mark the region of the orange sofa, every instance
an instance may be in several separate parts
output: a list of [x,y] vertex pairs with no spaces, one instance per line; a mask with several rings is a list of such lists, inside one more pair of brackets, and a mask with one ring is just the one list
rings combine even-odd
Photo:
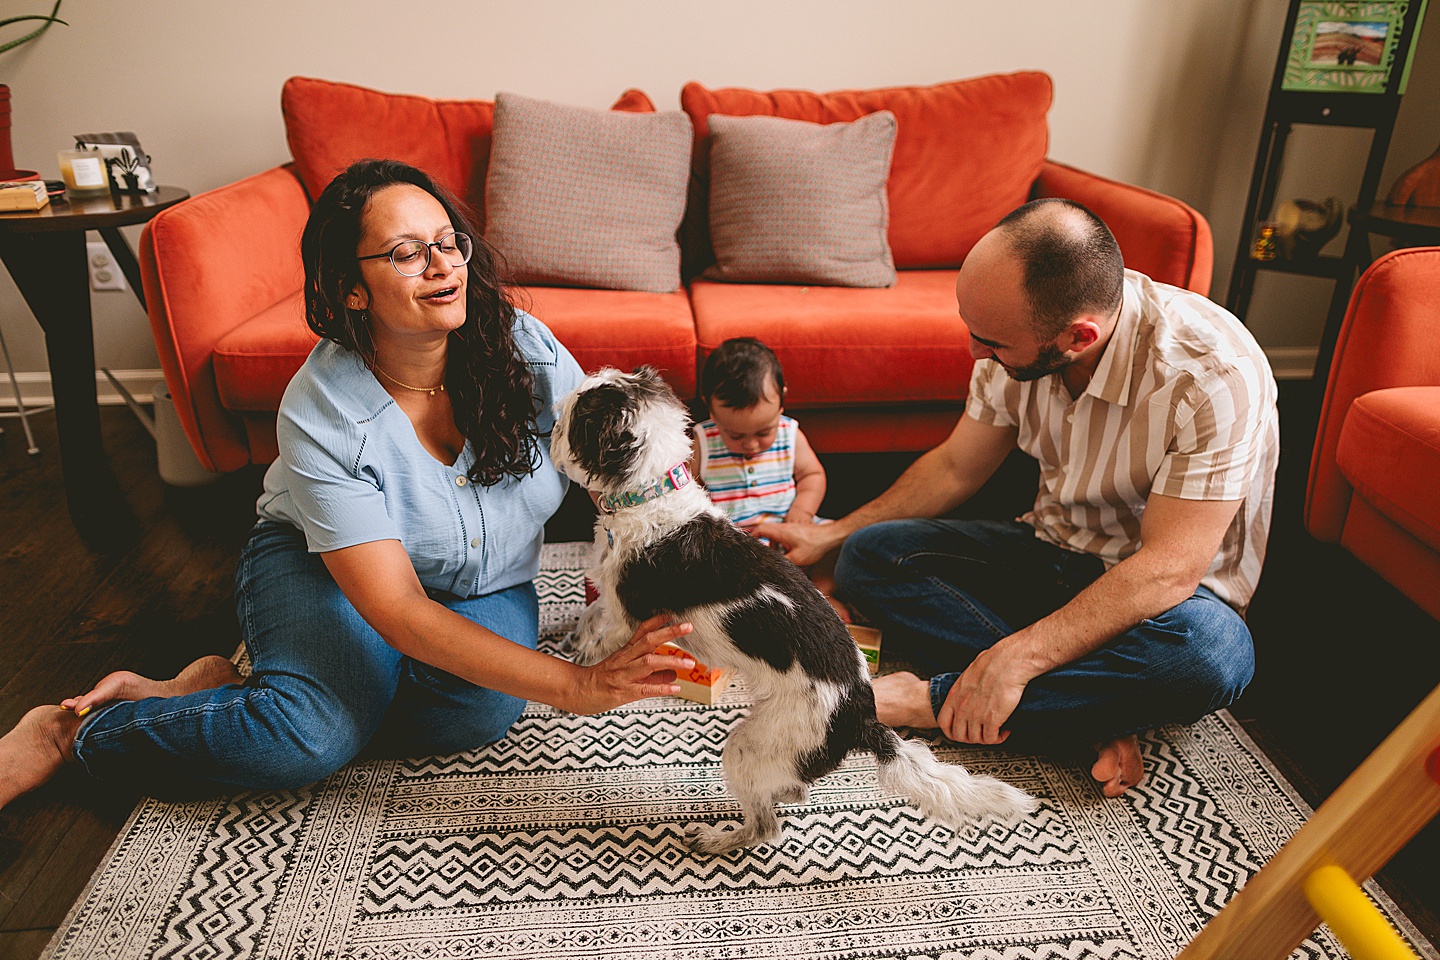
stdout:
[[1440,246],[1397,250],[1376,260],[1355,286],[1337,342],[1327,383],[1311,464],[1305,511],[1306,528],[1319,540],[1340,544],[1434,617],[1440,618],[1440,337]]
[[[789,407],[820,452],[922,451],[946,436],[963,407],[972,360],[952,293],[956,271],[972,244],[1007,211],[1033,197],[1067,197],[1085,204],[1110,223],[1130,266],[1162,281],[1208,293],[1213,244],[1206,220],[1181,201],[1053,162],[1046,157],[1051,81],[1044,73],[1022,71],[932,86],[826,93],[685,87],[680,97],[696,131],[690,210],[679,234],[689,279],[702,270],[709,247],[704,215],[708,116],[762,114],[822,122],[848,121],[885,108],[896,114],[897,132],[887,189],[897,284],[884,290],[693,280],[670,294],[559,287],[526,287],[520,301],[556,332],[586,369],[653,363],[683,397],[694,397],[698,364],[722,339],[743,334],[761,337],[774,347],[786,370]],[[159,356],[183,426],[203,465],[222,473],[275,458],[274,415],[284,388],[315,342],[303,321],[298,241],[313,195],[352,159],[385,155],[417,164],[471,204],[482,223],[493,104],[487,101],[438,101],[304,78],[291,78],[281,96],[293,162],[195,197],[154,217],[142,236],[139,261]],[[643,93],[627,90],[613,109],[653,110]]]

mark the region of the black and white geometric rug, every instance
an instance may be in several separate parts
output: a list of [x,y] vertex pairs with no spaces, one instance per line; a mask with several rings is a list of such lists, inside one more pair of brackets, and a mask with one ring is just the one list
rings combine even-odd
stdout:
[[[1042,958],[1172,958],[1303,822],[1310,811],[1227,713],[1156,732],[1144,741],[1147,780],[1117,801],[1099,799],[1083,764],[937,743],[940,756],[1017,784],[1042,800],[1042,810],[1017,825],[946,829],[877,790],[872,757],[858,755],[816,785],[807,804],[782,808],[783,833],[776,842],[716,859],[692,854],[681,836],[688,822],[734,822],[739,808],[725,791],[719,764],[725,735],[746,711],[742,689],[714,708],[674,699],[644,701],[597,717],[575,717],[533,704],[505,740],[452,758],[356,763],[304,791],[233,795],[189,804],[142,800],[44,955],[57,960],[284,958],[288,960],[438,960],[491,957],[555,960],[702,958],[1038,960]],[[585,544],[547,545],[540,588],[543,633],[551,646],[573,623],[583,604],[581,573]],[[1424,958],[1440,957],[1373,886],[1369,891]],[[1345,953],[1324,927],[1294,956],[1335,959]]]

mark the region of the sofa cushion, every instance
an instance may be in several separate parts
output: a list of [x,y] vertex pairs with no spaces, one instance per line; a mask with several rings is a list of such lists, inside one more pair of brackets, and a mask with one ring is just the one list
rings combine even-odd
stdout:
[[518,282],[671,293],[680,287],[680,253],[676,233],[684,211],[693,136],[689,118],[681,111],[633,114],[556,104],[503,92],[497,96],[492,147],[486,189],[486,239],[503,253],[507,268]]
[[[1005,214],[1025,201],[1043,163],[1048,143],[1046,116],[1053,95],[1050,77],[1037,71],[988,76],[926,87],[906,87],[821,93],[793,90],[763,92],[739,88],[709,89],[693,81],[683,88],[680,102],[695,124],[698,139],[707,136],[709,114],[776,116],[822,123],[849,121],[882,109],[894,113],[898,126],[889,183],[890,218],[889,239],[897,268],[958,266],[975,242]],[[705,148],[697,149],[697,177],[703,180]]]
[[694,322],[689,299],[684,291],[662,294],[627,291],[588,290],[559,287],[530,287],[514,292],[517,304],[541,319],[571,352],[588,373],[608,365],[629,371],[642,364],[655,365],[681,398],[690,399],[696,391],[696,346]]
[[471,191],[477,159],[486,157],[492,122],[493,103],[482,100],[437,100],[424,97],[386,93],[358,86],[304,77],[292,77],[285,82],[281,96],[287,139],[300,176],[312,201],[338,173],[360,158],[400,159],[425,171],[453,193],[472,202],[479,197]]
[[956,270],[899,271],[896,285],[888,289],[854,289],[816,286],[740,285],[697,280],[690,287],[701,359],[726,339],[738,336],[756,336],[774,349],[786,373],[787,404],[802,407],[889,404],[964,400],[973,363],[969,350],[967,328],[957,313],[954,292]]
[[[483,202],[492,128],[493,103],[485,100],[438,100],[417,96],[386,93],[350,84],[293,76],[282,87],[282,106],[288,142],[301,179],[312,201],[341,170],[363,157],[398,159],[424,170],[454,194],[466,200],[483,221]],[[654,106],[642,91],[631,89],[622,94],[611,109],[629,112],[653,112]]]
[[[656,366],[683,399],[693,397],[696,387],[694,318],[684,291],[665,294],[535,287],[512,290],[515,303],[546,323],[587,372],[611,365],[627,371],[643,363]],[[304,322],[303,296],[298,292],[236,327],[218,342],[213,355],[217,389],[224,407],[233,412],[274,412],[285,389],[318,340]]]
[[1440,498],[1435,497],[1440,485],[1440,387],[1399,387],[1372,391],[1355,399],[1345,417],[1336,453],[1336,464],[1360,496],[1388,519],[1435,550],[1440,550]]
[[856,287],[887,287],[894,284],[895,270],[887,240],[888,210],[886,187],[895,134],[895,115],[882,110],[849,123],[820,124],[774,117],[710,116],[710,234],[717,261],[704,276],[725,281],[827,284]]
[[241,324],[217,341],[213,357],[217,389],[225,409],[236,412],[265,412],[277,410],[285,388],[319,339],[305,324],[303,294],[297,292]]

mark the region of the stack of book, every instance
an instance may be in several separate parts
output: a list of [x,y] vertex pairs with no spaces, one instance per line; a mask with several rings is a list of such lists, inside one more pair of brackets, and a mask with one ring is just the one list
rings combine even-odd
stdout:
[[29,211],[38,211],[49,203],[49,197],[44,182],[40,180],[27,180],[25,181],[8,181],[0,182],[0,212]]

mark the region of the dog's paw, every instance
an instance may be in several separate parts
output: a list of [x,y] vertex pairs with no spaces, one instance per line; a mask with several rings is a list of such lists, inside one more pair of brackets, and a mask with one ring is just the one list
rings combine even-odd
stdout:
[[722,855],[732,851],[752,846],[765,838],[756,835],[755,831],[743,826],[729,829],[704,823],[692,823],[685,830],[685,838],[690,847],[699,854]]
[[607,649],[607,620],[600,605],[596,603],[586,608],[573,631],[566,635],[564,647],[574,661],[583,666],[590,666],[600,662],[612,651]]
[[735,829],[727,829],[704,823],[693,823],[685,828],[685,838],[690,847],[698,853],[717,855],[726,853],[742,845],[734,842],[735,836],[742,831]]

